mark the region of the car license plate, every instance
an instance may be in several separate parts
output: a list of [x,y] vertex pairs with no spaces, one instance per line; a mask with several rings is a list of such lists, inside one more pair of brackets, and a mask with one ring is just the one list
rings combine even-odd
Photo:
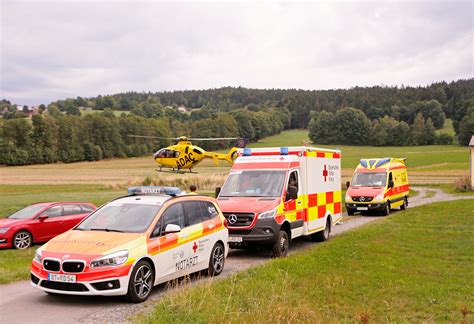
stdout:
[[357,207],[357,210],[368,210],[368,207]]
[[228,241],[229,242],[235,243],[239,243],[243,241],[242,237],[233,236],[229,236]]
[[48,280],[51,281],[59,282],[74,283],[76,282],[76,276],[74,275],[55,274],[50,273],[48,275]]

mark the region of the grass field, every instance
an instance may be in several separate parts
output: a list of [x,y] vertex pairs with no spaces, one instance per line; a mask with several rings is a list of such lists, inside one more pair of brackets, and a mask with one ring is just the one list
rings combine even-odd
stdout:
[[474,207],[474,200],[434,204],[410,209],[406,212],[396,214],[360,229],[343,234],[323,244],[319,244],[305,251],[283,259],[275,259],[263,265],[218,281],[212,281],[193,287],[183,287],[162,298],[151,315],[138,317],[136,321],[150,323],[186,323],[190,321],[202,323],[239,322],[311,322],[315,323],[338,322],[460,322],[464,319],[465,323],[473,321],[472,314],[464,318],[462,312],[468,313],[473,311],[472,286],[474,279],[474,226],[470,216]]
[[[81,114],[81,116],[84,116],[92,114],[101,114],[104,112],[101,110],[86,110],[82,109],[84,110],[80,110]],[[130,114],[130,111],[125,111],[115,110],[113,111],[114,115],[118,117],[122,115],[122,113],[125,113],[126,115]]]

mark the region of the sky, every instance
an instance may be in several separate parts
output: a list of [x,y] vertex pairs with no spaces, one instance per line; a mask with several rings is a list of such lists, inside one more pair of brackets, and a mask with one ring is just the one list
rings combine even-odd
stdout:
[[18,104],[36,105],[70,97],[89,97],[131,91],[162,91],[215,88],[225,86],[240,86],[254,88],[291,88],[314,89],[349,88],[356,86],[391,85],[425,85],[443,80],[448,81],[474,77],[474,6],[472,1],[356,1],[289,2],[275,1],[205,2],[201,1],[175,2],[151,1],[18,1],[0,0],[0,96]]

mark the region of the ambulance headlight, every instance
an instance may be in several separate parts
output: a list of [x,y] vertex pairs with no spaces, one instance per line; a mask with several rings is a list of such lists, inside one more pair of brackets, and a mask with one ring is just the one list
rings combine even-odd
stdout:
[[345,200],[347,201],[351,201],[352,200],[351,197],[347,191],[345,195]]
[[273,218],[276,214],[277,211],[276,210],[273,210],[269,211],[260,213],[258,217],[260,218],[258,219],[264,219]]
[[34,257],[33,261],[35,261],[39,263],[41,263],[42,253],[42,251],[38,249],[37,249],[35,253],[35,257]]
[[127,261],[128,259],[128,251],[126,250],[122,250],[124,251],[120,251],[110,254],[104,256],[94,260],[90,263],[90,267],[93,268],[109,266],[116,266],[121,265]]
[[382,191],[381,193],[376,196],[375,196],[374,200],[377,201],[383,200],[384,198],[384,194]]

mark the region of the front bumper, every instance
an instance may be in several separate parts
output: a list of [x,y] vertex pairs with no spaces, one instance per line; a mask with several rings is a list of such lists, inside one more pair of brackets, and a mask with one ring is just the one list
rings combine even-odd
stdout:
[[[257,219],[257,220],[254,226],[248,229],[240,229],[237,227],[229,227],[229,244],[231,247],[235,247],[253,245],[271,245],[277,240],[278,234],[280,230],[280,226],[273,217],[268,219]],[[242,238],[242,242],[235,242],[235,238]]]
[[0,234],[0,248],[11,248],[12,246],[12,238],[9,236],[3,235],[5,234]]
[[352,202],[348,202],[350,203],[345,203],[346,209],[346,210],[354,212],[358,212],[377,211],[382,211],[386,208],[387,204],[387,202],[376,202],[366,203]]
[[[44,270],[41,265],[33,261],[30,272],[31,278],[30,284],[34,287],[47,292],[60,294],[73,295],[86,295],[109,296],[113,296],[126,295],[128,290],[129,276],[131,266],[124,266],[97,271],[89,273],[85,272],[76,274],[76,283],[61,283],[48,280],[48,271]],[[106,285],[111,282],[111,289]]]

